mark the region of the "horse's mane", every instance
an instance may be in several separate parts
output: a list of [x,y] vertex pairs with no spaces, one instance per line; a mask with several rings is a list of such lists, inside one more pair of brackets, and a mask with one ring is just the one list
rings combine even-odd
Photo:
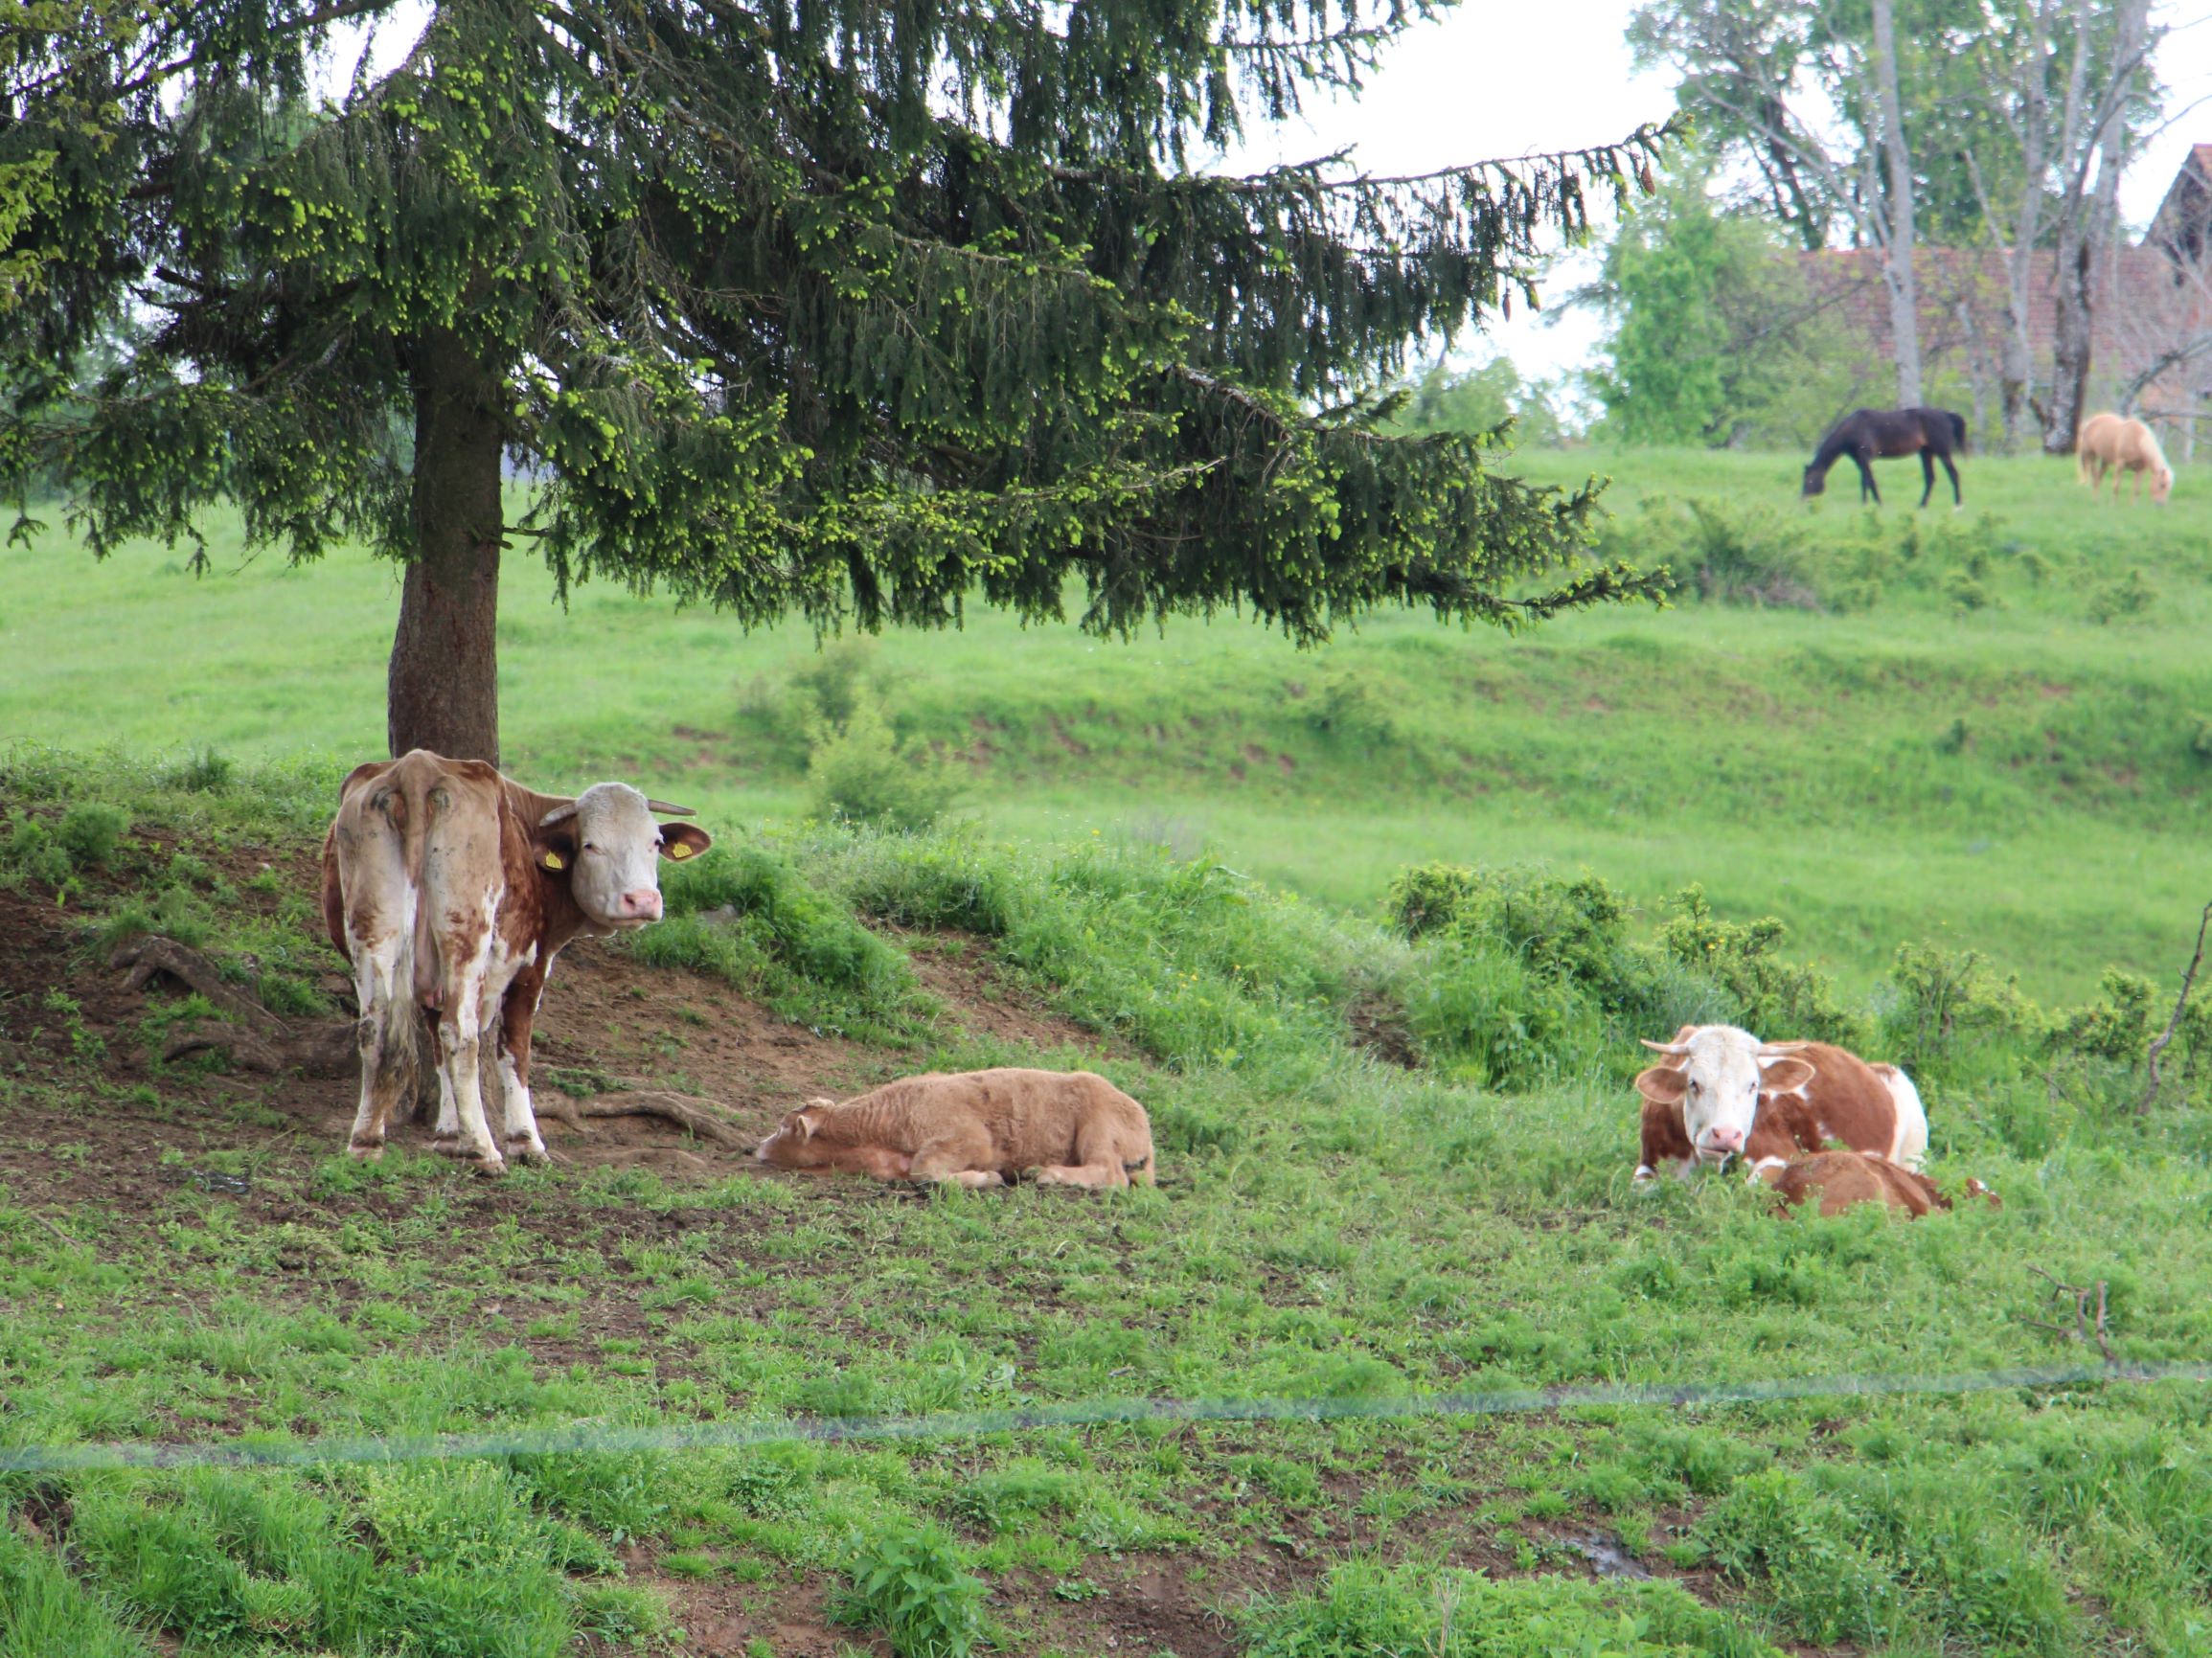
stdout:
[[1857,419],[1859,412],[1856,411],[1838,421],[1820,442],[1809,468],[1824,471],[1833,465],[1848,445],[1847,430]]
[[2132,422],[2141,430],[2144,442],[2148,446],[2152,460],[2158,470],[2170,474],[2172,470],[2154,429],[2146,422],[2139,420]]

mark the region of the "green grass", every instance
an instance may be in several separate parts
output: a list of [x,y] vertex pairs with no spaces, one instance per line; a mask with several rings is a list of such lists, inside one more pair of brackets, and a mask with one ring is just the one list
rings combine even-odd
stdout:
[[[884,924],[960,927],[1059,1008],[1115,1036],[1129,1056],[1093,1060],[1146,1100],[1158,1128],[1165,1184],[1100,1200],[1038,1190],[929,1197],[743,1176],[677,1191],[640,1174],[517,1170],[496,1188],[403,1150],[370,1168],[319,1148],[175,1154],[177,1168],[251,1175],[254,1197],[183,1179],[156,1198],[46,1209],[34,1179],[0,1188],[0,1442],[465,1432],[536,1426],[974,1411],[1137,1395],[1352,1399],[1419,1391],[1964,1371],[2080,1360],[2043,1278],[2105,1285],[2115,1351],[2153,1364],[2212,1351],[2212,1077],[2193,1063],[2153,1119],[2135,1117],[2140,1030],[2119,1050],[2086,1023],[2025,1013],[1984,985],[1922,1069],[1941,1179],[1978,1173],[2007,1200],[1904,1225],[1872,1212],[1782,1222],[1732,1181],[1631,1192],[1633,1030],[1617,1009],[1675,983],[1637,942],[1585,926],[1534,888],[1413,942],[1224,870],[1126,845],[1012,851],[968,832],[908,837],[828,828],[688,872],[697,901],[729,902],[778,993],[836,999],[906,967]],[[1099,1650],[1080,1614],[1159,1559],[1203,1575],[1264,1556],[1288,1567],[1268,1593],[1221,1599],[1255,1655],[1759,1652],[1792,1642],[1904,1653],[2201,1652],[2212,1593],[2212,1390],[2173,1384],[1385,1422],[1129,1425],[662,1456],[571,1454],[412,1465],[0,1479],[1,1558],[16,1649],[139,1653],[156,1630],[193,1654],[579,1653],[586,1638],[665,1647],[683,1584],[726,1585],[764,1616],[801,1590],[909,1652]],[[246,765],[211,789],[125,763],[46,757],[6,778],[35,818],[97,797],[131,818],[80,925],[249,845],[285,856],[313,842],[311,772]],[[1351,1040],[1354,1015],[1399,1017],[1512,927],[1529,981],[1590,998],[1502,1095],[1450,1066],[1404,1072]],[[61,1139],[90,1112],[146,1109],[73,1046],[0,1074],[0,1147],[88,1169]],[[1563,1538],[1609,1534],[1653,1570],[1703,1569],[1703,1588],[1591,1582]],[[226,962],[241,936],[306,949],[311,916],[211,906],[208,946]],[[977,1062],[969,1039],[922,1023],[883,1032],[901,1069]],[[1886,1004],[1844,1004],[1836,1016],[1886,1031]],[[1452,1552],[1480,1551],[1490,1579],[1441,1569]],[[634,1581],[622,1552],[641,1542],[658,1572]]]
[[[969,822],[913,836],[802,823],[810,735],[791,705],[813,642],[590,591],[563,617],[518,557],[502,639],[510,767],[546,785],[619,771],[700,806],[721,850],[670,877],[671,920],[629,945],[648,1020],[657,963],[697,966],[802,1023],[845,1032],[878,1072],[1041,1058],[1105,1069],[1152,1111],[1164,1184],[1099,1199],[1038,1190],[929,1195],[740,1176],[676,1189],[637,1171],[516,1170],[495,1188],[404,1149],[363,1167],[294,1134],[285,1082],[163,1066],[159,1040],[196,1002],[113,1016],[105,947],[149,926],[188,939],[287,1015],[326,1012],[315,895],[300,881],[339,775],[378,744],[389,574],[359,560],[188,579],[142,553],[95,568],[55,542],[12,553],[0,645],[0,889],[66,919],[78,950],[0,1012],[0,1443],[422,1433],[1044,1406],[1128,1395],[1328,1398],[1560,1384],[1731,1381],[2094,1362],[2052,1283],[2104,1286],[2114,1351],[2148,1364],[2212,1353],[2212,1047],[2201,1008],[2174,1051],[2162,1104],[2138,1117],[2143,1043],[2172,993],[2098,978],[2113,963],[2171,982],[2204,896],[2209,506],[2099,516],[2056,466],[1973,460],[1963,516],[1794,506],[1795,457],[1526,456],[1532,470],[1618,466],[1619,535],[1676,562],[1691,585],[1675,611],[1589,617],[1511,640],[1389,616],[1305,655],[1233,622],[1112,644],[981,618],[963,635],[888,639],[862,664],[907,738],[967,757]],[[816,1613],[909,1651],[1102,1652],[1103,1613],[1166,1575],[1266,1658],[1555,1653],[2201,1654],[2212,1648],[2212,1389],[2168,1384],[1385,1422],[1157,1423],[657,1456],[558,1455],[388,1466],[0,1478],[0,1658],[672,1651],[695,1592],[761,1631]],[[1781,1221],[1732,1181],[1632,1192],[1634,1038],[1690,1011],[1818,1022],[1916,1068],[1943,1184],[1978,1174],[2005,1198],[1906,1225],[1869,1212]],[[970,954],[1106,1038],[1095,1055],[971,1036],[921,983],[907,929],[954,929]],[[1592,868],[1607,884],[1434,875],[1435,925],[1412,940],[1385,923],[1385,894],[1408,864]],[[1594,1533],[1674,1582],[1594,1581],[1570,1543]],[[1425,1063],[1385,1064],[1357,1036],[1380,1028]],[[126,1122],[153,1181],[94,1128]],[[1771,910],[1790,924],[1783,945],[1730,924]],[[1707,584],[1824,608],[1706,602]],[[1713,914],[1664,905],[1696,881]],[[43,1170],[95,1192],[59,1205]],[[561,1074],[607,1085],[583,1052]]]
[[[2199,827],[2212,776],[2212,666],[2201,649],[2212,602],[2212,492],[2183,480],[2167,512],[2094,505],[2057,461],[1973,459],[1964,514],[1891,507],[1875,516],[1836,494],[1809,510],[1793,499],[1797,457],[1528,452],[1518,464],[1560,482],[1613,473],[1610,550],[1684,568],[1713,556],[1680,502],[1721,503],[1723,565],[1786,568],[1836,606],[1825,612],[1711,603],[1573,619],[1516,639],[1385,614],[1311,653],[1228,618],[1115,643],[977,613],[963,633],[886,637],[872,660],[900,730],[964,761],[967,813],[992,834],[1051,842],[1084,834],[1218,850],[1234,868],[1349,906],[1373,904],[1397,867],[1428,858],[1589,866],[1647,904],[1699,880],[1724,915],[1779,914],[1802,951],[1865,987],[1904,940],[1935,933],[1988,950],[2043,996],[2082,995],[2106,965],[2170,973],[2205,881]],[[319,751],[335,763],[380,751],[382,673],[396,600],[391,569],[358,556],[294,570],[274,551],[245,558],[234,526],[213,524],[217,574],[196,580],[164,549],[137,548],[97,567],[56,534],[5,555],[0,731],[79,749],[113,741],[193,767]],[[547,787],[621,772],[691,796],[725,835],[796,815],[808,800],[806,738],[787,705],[816,645],[801,627],[745,634],[712,615],[605,588],[585,588],[561,611],[540,568],[519,554],[508,565],[500,648],[509,766]],[[2148,598],[2136,612],[2103,608],[2134,571]]]

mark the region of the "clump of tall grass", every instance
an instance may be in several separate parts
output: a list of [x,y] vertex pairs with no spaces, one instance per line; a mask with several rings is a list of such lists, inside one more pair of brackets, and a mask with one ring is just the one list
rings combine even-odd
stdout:
[[1712,1658],[1766,1658],[1776,1651],[1728,1615],[1703,1607],[1688,1592],[1672,1582],[1593,1582],[1557,1576],[1499,1579],[1458,1569],[1436,1569],[1361,1557],[1334,1567],[1311,1589],[1255,1600],[1239,1613],[1251,1658],[1318,1658],[1325,1654],[1429,1654],[1436,1658],[1550,1658],[1557,1653],[1604,1653],[1608,1658],[1671,1658],[1683,1653],[1710,1654]]

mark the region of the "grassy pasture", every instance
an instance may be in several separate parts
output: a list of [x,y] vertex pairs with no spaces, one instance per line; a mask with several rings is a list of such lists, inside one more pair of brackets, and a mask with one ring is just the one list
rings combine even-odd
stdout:
[[[1037,1059],[1101,1066],[1152,1108],[1164,1184],[1102,1199],[1050,1191],[932,1194],[756,1174],[722,1155],[672,1177],[589,1164],[480,1182],[404,1147],[372,1169],[335,1155],[351,1086],[157,1057],[185,1002],[119,993],[103,942],[149,923],[206,949],[272,1007],[329,1011],[306,879],[331,770],[311,763],[199,772],[20,753],[8,764],[0,1040],[0,1446],[105,1439],[341,1436],[985,1410],[1134,1395],[1361,1400],[1419,1390],[1950,1373],[2091,1359],[2044,1277],[2105,1287],[2114,1352],[2145,1363],[2202,1356],[2212,1339],[2212,1115],[2200,1061],[2149,1123],[2132,1114],[2135,1070],[2074,1048],[1944,1047],[1924,1069],[1942,1179],[1978,1173],[2007,1199],[1906,1225],[1871,1213],[1781,1221],[1732,1181],[1632,1192],[1628,1031],[1556,1038],[1513,1093],[1477,1085],[1415,1011],[1469,973],[1475,942],[1416,943],[1224,870],[1126,844],[1029,852],[954,836],[787,831],[671,876],[672,920],[597,971],[633,1012],[587,1029],[572,1003],[545,1021],[566,1071],[707,1092],[757,1125],[778,1108],[755,1061],[715,1066],[718,1033],[787,1031],[825,1076]],[[1375,1422],[1130,1425],[659,1456],[585,1454],[287,1470],[0,1476],[0,1658],[375,1654],[524,1658],[609,1650],[764,1654],[1020,1652],[1537,1658],[1538,1654],[2201,1652],[2212,1622],[2212,1393],[2170,1384]],[[953,962],[981,965],[1060,1022],[987,1028],[973,993],[937,989]],[[1649,1580],[1593,1577],[1587,1549],[1624,1554]],[[1395,1025],[1422,1065],[1385,1062],[1369,1043]]]
[[[1425,858],[1590,866],[1649,904],[1696,880],[1725,915],[1778,914],[1801,952],[1867,986],[1902,942],[1932,934],[1983,947],[2043,997],[2083,995],[2106,965],[2170,972],[2209,874],[2201,826],[2212,766],[2212,494],[2183,480],[2167,512],[2092,503],[2062,462],[1973,459],[1966,512],[1909,511],[1915,467],[1886,464],[1891,507],[1862,513],[1840,487],[1812,510],[1795,503],[1796,457],[1527,452],[1515,463],[1561,484],[1611,475],[1609,552],[1707,575],[1716,592],[1782,597],[1783,603],[1706,602],[1693,579],[1676,609],[1578,617],[1516,639],[1384,614],[1307,653],[1235,619],[1177,623],[1125,644],[978,613],[957,633],[885,637],[874,653],[896,725],[955,759],[969,782],[966,810],[992,833],[1049,843],[1088,832],[1218,850],[1238,869],[1345,906],[1371,906],[1398,867]],[[171,551],[140,547],[95,567],[57,531],[2,555],[0,732],[81,748],[113,742],[142,754],[207,745],[239,756],[378,753],[383,665],[397,596],[389,567],[342,556],[302,570],[239,549],[233,524],[209,525],[214,575],[195,579]],[[817,648],[803,627],[745,635],[710,614],[596,586],[557,606],[541,568],[518,553],[508,565],[500,651],[508,762],[549,787],[627,766],[691,793],[718,822],[780,822],[805,809],[805,750],[777,701]],[[1709,503],[1721,521],[1701,533],[1684,502]]]
[[[958,635],[885,639],[868,663],[902,730],[969,769],[970,827],[908,837],[803,823],[807,738],[788,697],[814,643],[593,589],[561,613],[526,559],[512,564],[502,645],[510,766],[550,785],[621,767],[696,796],[725,850],[671,876],[671,919],[628,946],[563,959],[540,1062],[571,1093],[632,1082],[709,1095],[756,1129],[803,1094],[928,1067],[1031,1061],[1102,1068],[1152,1108],[1165,1165],[1158,1191],[930,1194],[765,1176],[704,1144],[528,1171],[489,1186],[402,1145],[373,1170],[335,1157],[352,1087],[163,1049],[216,1011],[194,996],[125,991],[107,946],[149,927],[207,950],[239,987],[293,1020],[346,1013],[312,904],[312,853],[337,775],[378,746],[390,573],[358,559],[296,572],[212,536],[219,574],[196,582],[153,549],[95,568],[55,537],[9,553],[0,647],[0,1447],[138,1438],[222,1441],[1046,1406],[1127,1395],[1362,1399],[1422,1390],[1952,1373],[2097,1360],[2055,1284],[2103,1287],[2111,1352],[2147,1364],[2212,1354],[2212,1018],[2187,1026],[2157,1111],[2137,1116],[2146,1010],[2095,979],[2109,963],[2171,979],[2203,894],[2210,507],[2113,515],[2043,463],[1973,461],[1965,514],[1798,508],[1790,457],[1524,456],[1532,471],[1616,471],[1614,544],[1684,575],[1677,609],[1579,619],[1515,640],[1383,617],[1309,654],[1230,621],[1114,644],[978,617]],[[1129,1425],[662,1456],[586,1454],[283,1470],[0,1475],[0,1658],[535,1657],[619,1650],[773,1658],[872,1652],[1288,1658],[2212,1652],[2212,1388],[2177,1383],[1376,1422]],[[1978,1174],[2005,1197],[1905,1226],[1871,1213],[1782,1220],[1732,1181],[1632,1192],[1634,1035],[1782,1002],[1816,1008],[1921,1078],[1943,1184]],[[1639,905],[1608,933],[1589,891],[1538,882],[1418,941],[1381,924],[1380,896],[1404,865],[1430,860],[1595,869]],[[1693,880],[1717,917],[1651,943],[1668,891]],[[1793,929],[1782,966],[1724,923],[1771,910]],[[1962,948],[1984,950],[2051,1011],[1955,972]],[[1892,972],[1894,946],[1927,938],[1953,953]],[[1807,992],[1790,964],[1832,967],[1838,988]],[[1599,1576],[1591,1551],[1653,1576]]]

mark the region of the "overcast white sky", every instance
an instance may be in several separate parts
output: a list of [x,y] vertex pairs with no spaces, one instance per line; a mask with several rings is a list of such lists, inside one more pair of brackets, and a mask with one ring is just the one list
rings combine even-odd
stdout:
[[[1343,100],[1308,109],[1306,119],[1254,137],[1247,157],[1259,163],[1305,159],[1354,144],[1361,167],[1385,174],[1426,170],[1457,162],[1586,146],[1623,137],[1641,122],[1664,120],[1673,107],[1665,74],[1635,75],[1623,37],[1632,0],[1541,0],[1534,5],[1465,0],[1456,11],[1404,35],[1356,102]],[[1601,320],[1586,309],[1525,317],[1517,304],[1512,320],[1495,324],[1458,354],[1473,362],[1502,350],[1531,377],[1552,376],[1585,363],[1599,340]],[[2212,94],[2212,25],[2202,0],[2154,5],[2154,19],[2175,27],[2156,60],[2171,112]],[[2194,139],[2212,141],[2212,102],[2163,133],[2123,181],[2122,214],[2138,224],[2155,211]],[[1542,291],[1546,304],[1587,279],[1587,261],[1556,271]]]
[[[1314,103],[1299,121],[1256,132],[1230,164],[1243,170],[1354,148],[1357,166],[1385,174],[1425,171],[1458,163],[1588,146],[1622,138],[1640,123],[1665,120],[1673,105],[1664,74],[1636,76],[1622,37],[1633,0],[1463,0],[1457,11],[1407,33],[1371,78],[1360,97]],[[1601,320],[1585,310],[1527,316],[1516,304],[1514,317],[1463,345],[1460,356],[1474,362],[1502,350],[1531,377],[1549,377],[1583,365],[1597,344]],[[2153,17],[2174,28],[2156,61],[2173,111],[2212,95],[2212,20],[2204,0],[2158,0]],[[2212,102],[2165,132],[2132,169],[2123,188],[2123,213],[2138,224],[2154,211],[2194,139],[2212,141]],[[379,70],[398,62],[418,34],[428,7],[411,3],[379,28],[371,58]],[[1586,266],[1557,269],[1542,289],[1547,302],[1586,279]],[[356,34],[334,55],[337,83],[347,79],[359,49]]]

